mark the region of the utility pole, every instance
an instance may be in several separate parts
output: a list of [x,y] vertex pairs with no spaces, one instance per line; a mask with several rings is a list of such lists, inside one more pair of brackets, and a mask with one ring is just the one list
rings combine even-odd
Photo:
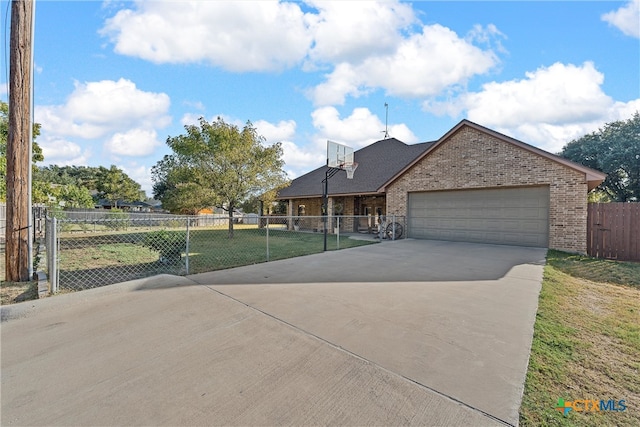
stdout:
[[30,187],[31,149],[32,126],[31,121],[32,61],[33,14],[34,0],[12,0],[11,15],[9,93],[9,124],[7,146],[7,174],[6,179],[7,189],[6,244],[6,280],[16,282],[29,281],[31,256],[29,252],[31,235],[30,222],[31,191]]

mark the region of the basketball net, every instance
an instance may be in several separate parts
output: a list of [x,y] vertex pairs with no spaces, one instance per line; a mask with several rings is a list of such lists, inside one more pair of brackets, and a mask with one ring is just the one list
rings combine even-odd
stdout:
[[342,169],[346,171],[347,175],[347,179],[353,179],[354,173],[358,166],[358,163],[355,162],[351,163],[342,165]]

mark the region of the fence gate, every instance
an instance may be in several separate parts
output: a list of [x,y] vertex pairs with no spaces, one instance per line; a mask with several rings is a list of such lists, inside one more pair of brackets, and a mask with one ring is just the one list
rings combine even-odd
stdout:
[[587,253],[591,256],[600,258],[613,259],[624,261],[640,261],[640,203],[590,203],[588,207],[587,226]]

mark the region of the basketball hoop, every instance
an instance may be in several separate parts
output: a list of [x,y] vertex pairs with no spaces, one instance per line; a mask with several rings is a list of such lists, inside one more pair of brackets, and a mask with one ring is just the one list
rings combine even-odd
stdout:
[[347,179],[353,179],[354,173],[358,166],[358,162],[355,162],[351,163],[342,165],[342,169],[346,171],[347,175]]

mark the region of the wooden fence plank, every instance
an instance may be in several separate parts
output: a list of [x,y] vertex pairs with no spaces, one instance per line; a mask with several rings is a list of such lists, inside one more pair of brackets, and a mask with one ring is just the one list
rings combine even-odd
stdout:
[[628,203],[621,206],[622,214],[619,237],[621,241],[620,250],[618,257],[620,259],[629,259],[630,255],[630,249],[631,243],[630,239],[626,238],[625,233],[628,234],[631,226],[630,219],[631,221],[631,207]]
[[633,260],[640,260],[640,208],[635,209],[631,209],[630,221],[631,225],[629,230],[630,240],[630,258]]
[[629,261],[640,261],[640,203],[608,203],[604,204],[592,203],[587,206],[587,252],[590,256]]

